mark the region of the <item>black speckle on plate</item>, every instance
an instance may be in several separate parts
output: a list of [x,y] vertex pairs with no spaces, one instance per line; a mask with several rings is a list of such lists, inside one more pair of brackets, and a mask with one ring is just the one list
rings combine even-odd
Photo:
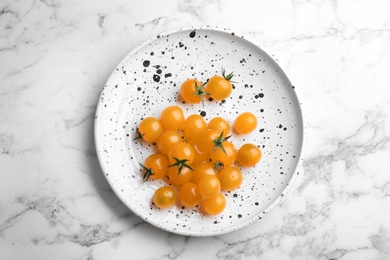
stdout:
[[148,60],[144,60],[143,62],[143,66],[146,67],[148,67],[150,65],[150,61]]

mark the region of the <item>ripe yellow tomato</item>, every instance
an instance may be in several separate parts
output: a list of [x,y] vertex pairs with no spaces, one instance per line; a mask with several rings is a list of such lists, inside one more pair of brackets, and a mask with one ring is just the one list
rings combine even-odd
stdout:
[[169,167],[167,175],[169,179],[174,185],[179,186],[180,186],[186,183],[191,182],[193,174],[193,172],[191,169],[184,167],[182,169],[180,173],[178,172],[179,170],[177,166]]
[[198,184],[199,190],[203,198],[206,198],[213,197],[220,193],[221,189],[221,187],[219,179],[215,176],[210,175],[202,178],[200,180]]
[[212,160],[214,163],[219,162],[223,163],[223,166],[226,167],[232,164],[233,164],[237,157],[237,152],[235,146],[231,143],[227,141],[222,142],[223,149],[224,147],[225,153],[220,147],[216,147],[215,153],[214,151],[210,152],[210,156]]
[[178,194],[178,198],[180,202],[184,207],[188,208],[192,208],[200,204],[201,200],[202,200],[202,196],[200,193],[197,185],[193,183],[186,183],[181,186],[181,187]]
[[214,167],[214,164],[210,162],[203,162],[205,163],[198,164],[194,166],[193,177],[192,181],[194,182],[192,183],[198,184],[201,179],[206,176],[217,176],[217,173]]
[[237,160],[239,164],[243,166],[250,167],[255,166],[260,160],[262,156],[262,153],[260,149],[255,145],[247,143],[241,146],[237,154]]
[[184,100],[189,103],[198,103],[202,101],[207,95],[208,94],[204,91],[204,87],[201,83],[201,82],[196,79],[188,79],[182,83],[180,90],[180,93]]
[[223,69],[222,76],[216,75],[212,77],[211,77],[207,83],[206,90],[211,96],[214,100],[221,100],[225,99],[231,94],[232,90],[232,84],[229,80],[233,77],[233,73],[229,74],[230,75],[225,75],[225,71]]
[[219,194],[213,197],[203,199],[202,208],[204,211],[206,213],[210,215],[217,215],[221,213],[222,213],[226,206],[226,200],[223,194],[219,193]]
[[180,160],[187,160],[186,162],[187,164],[191,164],[193,162],[195,154],[195,152],[191,145],[187,143],[182,142],[175,145],[170,149],[168,158],[170,163],[172,164],[176,162],[175,158],[179,159]]
[[192,164],[195,165],[203,162],[207,160],[208,156],[208,152],[201,151],[199,148],[199,141],[197,140],[191,140],[187,143],[189,144],[193,147],[194,151],[194,159]]
[[176,203],[177,199],[177,193],[175,189],[169,186],[163,186],[165,187],[161,187],[155,191],[155,192],[152,199],[155,205],[160,208],[163,209],[171,208]]
[[227,191],[231,191],[236,189],[242,184],[243,178],[241,171],[236,167],[232,166],[228,166],[221,170],[217,175],[217,176],[220,181],[221,187],[222,189]]
[[211,152],[213,149],[214,145],[213,140],[216,140],[220,135],[221,134],[217,131],[219,130],[211,129],[207,129],[205,133],[199,138],[198,147],[200,151],[205,152]]
[[162,111],[161,116],[161,122],[165,130],[177,130],[182,129],[183,126],[185,122],[184,112],[183,111],[180,107],[176,106],[169,106]]
[[169,152],[172,147],[177,144],[182,142],[182,138],[180,134],[178,132],[169,130],[164,132],[163,132],[157,141],[157,146],[159,150],[162,154],[168,155]]
[[148,176],[148,178],[153,179],[160,179],[166,176],[168,169],[169,162],[166,156],[162,154],[152,154],[145,160],[144,165],[147,169],[152,169],[152,174]]
[[161,121],[154,117],[147,117],[141,121],[138,127],[138,130],[141,135],[143,140],[150,143],[155,142],[159,138],[163,131],[163,126],[161,122]]
[[244,112],[238,116],[235,122],[234,127],[237,132],[241,134],[248,134],[252,132],[257,126],[257,120],[254,114],[253,114],[249,112]]
[[221,134],[223,131],[223,137],[225,138],[230,132],[230,126],[228,122],[228,121],[221,117],[216,117],[211,120],[210,121],[208,125],[208,129],[214,129],[220,132]]
[[206,131],[207,127],[205,119],[201,116],[197,114],[193,114],[188,117],[185,122],[184,130],[184,134],[186,138],[191,139],[195,139],[200,137]]

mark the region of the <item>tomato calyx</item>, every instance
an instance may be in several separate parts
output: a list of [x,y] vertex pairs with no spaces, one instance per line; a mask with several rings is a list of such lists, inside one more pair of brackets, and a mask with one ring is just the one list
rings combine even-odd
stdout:
[[203,96],[210,96],[211,94],[205,91],[204,90],[205,84],[201,84],[199,87],[196,81],[195,82],[195,91],[194,95],[199,96],[199,97],[201,101],[203,106],[204,106],[204,101]]
[[224,138],[223,137],[224,131],[222,131],[220,135],[217,139],[213,140],[214,146],[214,153],[215,153],[217,148],[223,149],[222,150],[226,155],[226,152],[223,146],[223,142],[224,142],[230,138],[232,136],[228,136]]
[[145,171],[143,178],[143,180],[144,182],[148,180],[152,174],[153,176],[154,174],[153,170],[152,168],[148,168],[142,164],[140,163],[139,163],[140,165]]
[[136,132],[137,135],[134,139],[133,137],[133,141],[140,139],[141,139],[140,144],[141,142],[141,147],[142,145],[142,139],[145,134],[142,134],[137,127]]
[[224,68],[222,68],[222,75],[225,80],[230,81],[231,81],[232,77],[233,79],[234,73],[234,72],[229,73],[231,74],[226,75],[226,72]]
[[224,168],[224,164],[222,162],[218,161],[214,164],[214,169],[218,172],[219,172]]
[[188,169],[193,170],[193,168],[185,162],[189,161],[188,159],[184,159],[180,160],[179,158],[173,157],[173,158],[176,162],[168,166],[169,167],[173,167],[177,166],[178,168],[178,176],[180,175],[181,171],[184,168],[182,167],[190,168]]

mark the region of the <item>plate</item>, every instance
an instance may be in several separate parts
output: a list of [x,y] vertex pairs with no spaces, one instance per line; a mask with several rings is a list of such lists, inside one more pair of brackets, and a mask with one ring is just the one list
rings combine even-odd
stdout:
[[[208,236],[226,233],[242,228],[261,218],[285,195],[290,183],[294,178],[300,159],[303,141],[303,125],[301,109],[293,86],[284,72],[271,56],[254,44],[226,29],[211,28],[207,27],[183,28],[159,34],[140,44],[127,55],[113,71],[103,89],[98,104],[95,119],[95,139],[98,158],[104,173],[113,190],[128,208],[148,223],[170,232],[191,236]],[[226,119],[232,124],[239,113],[250,111],[258,117],[258,128],[249,135],[233,135],[230,140],[237,148],[247,142],[260,145],[263,155],[261,162],[251,168],[242,168],[244,180],[240,188],[231,192],[224,192],[228,205],[222,214],[215,216],[202,215],[198,209],[184,209],[179,204],[168,210],[160,210],[152,206],[151,197],[158,187],[165,185],[165,181],[153,181],[143,182],[139,163],[143,163],[146,157],[155,152],[154,144],[143,144],[133,141],[137,126],[142,119],[149,116],[159,117],[162,110],[166,107],[174,104],[180,106],[186,115],[200,114],[208,121],[217,115]],[[194,77],[204,82],[213,75],[220,74],[222,66],[228,73],[234,71],[234,88],[231,96],[222,102],[206,101],[204,107],[200,104],[190,104],[180,101],[178,94],[181,83],[188,78]]]

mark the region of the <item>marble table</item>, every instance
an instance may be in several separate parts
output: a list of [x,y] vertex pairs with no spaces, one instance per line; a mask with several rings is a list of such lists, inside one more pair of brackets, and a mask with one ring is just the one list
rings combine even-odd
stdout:
[[[390,2],[385,0],[366,1],[362,0],[224,1],[189,0],[185,1],[130,0],[100,1],[3,0],[0,4],[0,259],[287,259],[390,259],[390,26]],[[303,108],[305,120],[306,143],[301,172],[289,193],[281,203],[259,221],[239,231],[214,237],[188,237],[172,234],[153,227],[136,216],[117,198],[106,181],[98,162],[93,138],[94,116],[98,98],[111,71],[130,50],[146,39],[162,31],[189,25],[210,25],[228,28],[265,47],[280,63],[294,83]]]

